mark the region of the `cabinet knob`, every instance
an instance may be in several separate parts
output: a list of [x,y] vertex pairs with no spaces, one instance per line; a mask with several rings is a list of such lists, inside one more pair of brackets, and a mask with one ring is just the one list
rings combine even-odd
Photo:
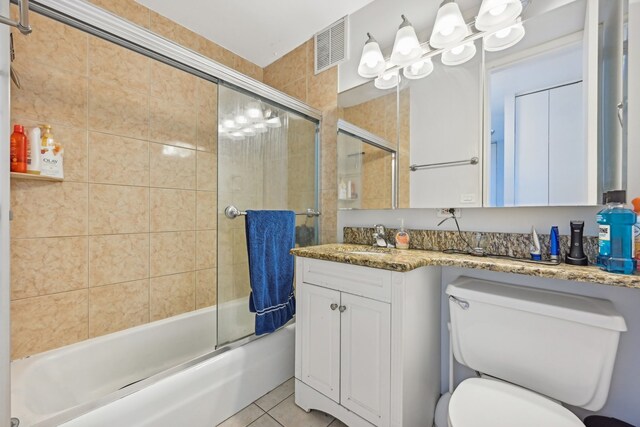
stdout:
[[338,309],[338,304],[334,303],[333,302],[330,306],[331,310],[336,310],[337,307]]
[[346,306],[342,305],[339,308],[339,310],[341,313],[345,311],[346,310]]

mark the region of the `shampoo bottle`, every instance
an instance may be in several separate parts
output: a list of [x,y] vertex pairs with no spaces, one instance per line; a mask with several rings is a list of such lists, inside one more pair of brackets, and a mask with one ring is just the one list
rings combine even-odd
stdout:
[[34,127],[29,130],[28,138],[29,152],[28,160],[27,165],[27,173],[39,175],[41,168],[41,129],[38,127]]
[[401,226],[395,236],[395,245],[397,249],[409,249],[410,239],[409,235],[406,231],[404,227],[404,219],[400,219],[401,223]]
[[10,138],[10,172],[27,173],[27,145],[28,143],[27,138],[24,132],[24,126],[15,124],[14,131]]
[[633,207],[636,214],[636,222],[634,226],[634,241],[635,259],[640,262],[640,198],[636,198],[632,200]]

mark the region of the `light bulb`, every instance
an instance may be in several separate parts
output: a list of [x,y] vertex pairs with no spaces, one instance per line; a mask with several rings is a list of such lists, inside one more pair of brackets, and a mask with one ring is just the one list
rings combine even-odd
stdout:
[[378,64],[378,58],[376,57],[377,56],[372,54],[370,55],[366,55],[364,59],[363,57],[363,60],[367,67],[373,68],[374,67]]
[[493,16],[498,16],[502,14],[507,8],[507,4],[501,4],[489,10],[489,13]]
[[511,32],[511,27],[507,27],[509,28],[502,29],[495,33],[495,36],[500,39],[507,37]]
[[235,117],[235,122],[238,124],[246,124],[248,121],[247,117],[241,114],[240,114]]
[[260,107],[256,102],[251,102],[248,106],[246,113],[247,116],[252,119],[257,119],[262,118],[262,111]]
[[421,69],[424,65],[425,64],[424,61],[419,61],[411,65],[411,72],[414,74],[418,74]]
[[463,52],[465,47],[464,45],[459,45],[461,46],[457,46],[452,49],[451,50],[452,54],[457,55],[458,55]]

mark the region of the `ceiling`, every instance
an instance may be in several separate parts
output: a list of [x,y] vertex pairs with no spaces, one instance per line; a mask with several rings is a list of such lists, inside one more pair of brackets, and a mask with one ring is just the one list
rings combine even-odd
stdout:
[[314,34],[346,15],[352,14],[373,0],[280,0],[276,1],[250,0],[235,1],[223,0],[137,0],[137,2],[197,33],[261,67],[268,65],[311,38]]

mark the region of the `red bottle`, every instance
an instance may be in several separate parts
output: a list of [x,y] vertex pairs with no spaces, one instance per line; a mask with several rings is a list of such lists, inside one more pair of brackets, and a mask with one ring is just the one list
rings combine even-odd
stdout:
[[24,132],[24,127],[21,125],[15,125],[13,134],[11,135],[10,142],[10,161],[11,163],[10,168],[11,172],[27,173],[27,138]]

